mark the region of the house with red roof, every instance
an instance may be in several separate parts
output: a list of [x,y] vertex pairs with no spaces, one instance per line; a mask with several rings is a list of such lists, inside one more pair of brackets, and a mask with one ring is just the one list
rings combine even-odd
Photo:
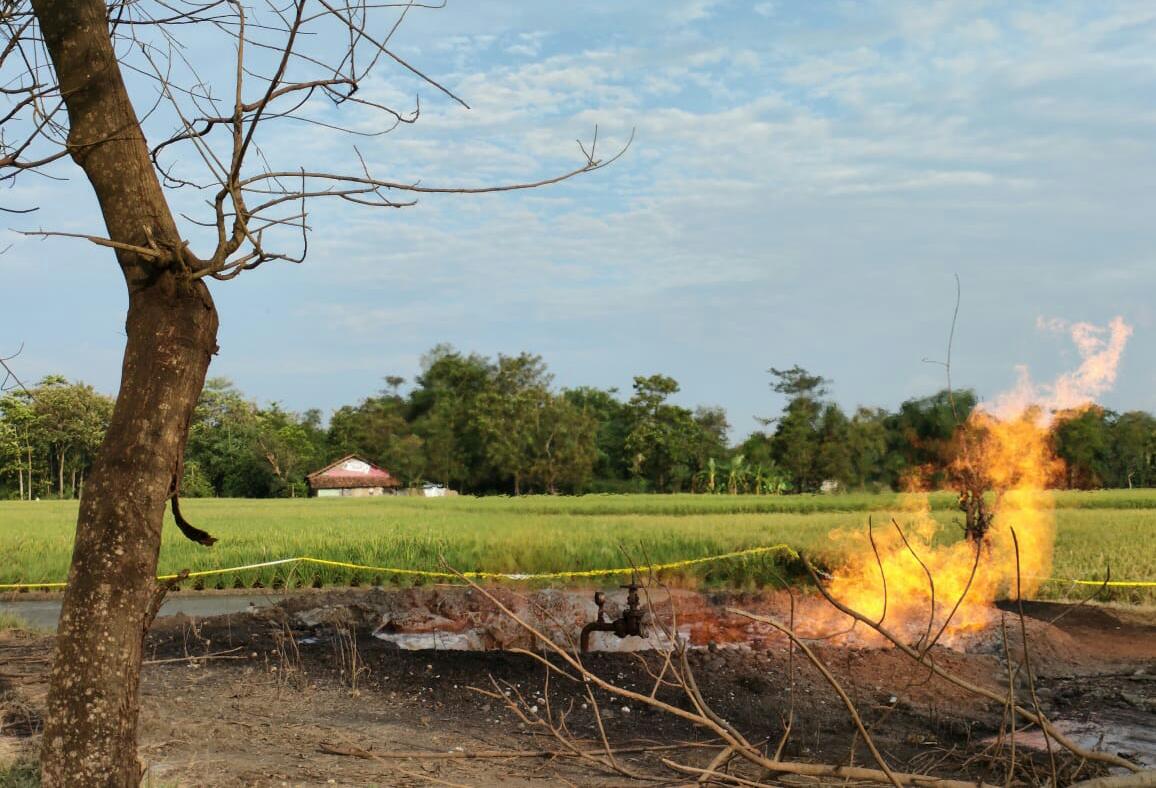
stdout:
[[401,487],[401,483],[387,471],[372,464],[355,455],[350,454],[317,471],[307,475],[306,479],[310,496],[327,497],[353,497],[378,496],[392,493],[397,488]]

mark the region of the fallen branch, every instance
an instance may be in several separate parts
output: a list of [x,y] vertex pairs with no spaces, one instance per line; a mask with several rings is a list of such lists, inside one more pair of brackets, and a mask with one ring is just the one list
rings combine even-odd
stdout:
[[1096,778],[1073,784],[1070,788],[1151,788],[1156,785],[1156,770],[1147,770],[1131,774]]
[[406,770],[399,767],[395,764],[388,764],[387,759],[373,752],[350,745],[344,748],[338,748],[334,745],[322,744],[320,750],[324,752],[337,755],[347,755],[368,760],[372,760],[389,765],[391,770],[404,776],[454,788],[470,788],[461,784],[449,782],[435,777]]
[[[860,780],[885,783],[889,781],[888,775],[879,770],[859,767],[789,762],[771,762],[770,770],[818,778],[836,778],[842,780]],[[945,779],[927,775],[893,772],[893,776],[903,785],[939,788],[995,788],[990,785],[982,782]],[[675,770],[700,775],[707,770],[682,765],[663,759],[664,764]],[[763,786],[767,783],[754,782],[715,772],[717,777],[752,786]]]
[[[376,752],[353,746],[346,746],[329,743],[321,743],[318,750],[325,753],[372,760],[383,759],[414,760],[470,760],[532,758],[575,758],[580,756],[569,752],[550,750],[499,750],[425,751],[392,751]],[[679,744],[626,747],[613,749],[614,754],[639,754],[686,749],[700,749],[711,746],[690,742]],[[589,750],[588,755],[596,756],[605,754],[605,749]]]
[[[697,784],[706,784],[712,781],[720,780],[729,783],[757,788],[762,788],[766,784],[717,771],[717,759],[706,768],[699,768],[678,763],[664,758],[661,762],[672,770],[688,774],[699,776]],[[723,754],[728,753],[724,749]]]
[[228,650],[199,656],[193,655],[180,657],[146,660],[142,661],[142,665],[152,665],[176,663],[183,663],[214,660],[243,659],[250,659],[249,655],[245,654],[238,655],[233,653],[243,648],[239,646]]

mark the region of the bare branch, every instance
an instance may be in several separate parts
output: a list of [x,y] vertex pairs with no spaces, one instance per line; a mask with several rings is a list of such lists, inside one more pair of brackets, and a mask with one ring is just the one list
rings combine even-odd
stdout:
[[120,242],[98,236],[79,233],[37,230],[35,231],[18,231],[21,235],[44,238],[55,237],[75,238],[86,240],[96,245],[128,252],[155,259],[161,259],[165,255],[158,249],[153,249]]
[[899,781],[890,768],[876,746],[853,703],[838,681],[826,666],[814,653],[805,642],[800,639],[793,630],[768,617],[758,615],[736,608],[726,608],[728,612],[768,625],[785,634],[795,646],[799,648],[833,689],[839,697],[877,764],[893,785],[900,786]]
[[[1013,705],[1014,712],[1022,718],[1040,726],[1057,742],[1075,754],[1086,759],[1110,764],[1126,768],[1132,771],[1140,771],[1134,763],[1113,754],[1087,750],[1064,736],[1047,718],[1021,706]],[[861,613],[849,607],[833,597],[822,583],[816,571],[806,556],[802,556],[803,563],[823,597],[839,611],[869,626],[911,658],[922,662],[922,655],[883,625],[875,623]],[[934,674],[961,688],[999,703],[1005,700],[999,694],[968,681],[946,670],[932,661],[924,662]]]

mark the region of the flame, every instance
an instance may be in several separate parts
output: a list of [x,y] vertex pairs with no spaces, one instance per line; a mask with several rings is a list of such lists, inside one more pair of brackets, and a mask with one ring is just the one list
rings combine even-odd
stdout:
[[[1078,368],[1043,386],[1032,381],[1025,366],[1018,367],[1018,385],[989,404],[975,408],[958,436],[956,456],[948,475],[961,490],[990,491],[984,502],[993,515],[982,542],[963,539],[947,544],[943,526],[933,518],[926,490],[901,495],[899,515],[888,523],[870,523],[867,531],[836,531],[830,537],[847,559],[827,585],[833,597],[916,645],[958,643],[962,635],[985,628],[995,615],[992,602],[1002,594],[1031,596],[1051,573],[1055,526],[1051,489],[1063,478],[1064,464],[1053,453],[1050,430],[1056,420],[1078,416],[1114,384],[1121,355],[1132,330],[1119,316],[1105,326],[1040,319],[1040,329],[1067,331],[1081,358]],[[810,627],[828,634],[835,630],[847,630],[849,622],[838,613],[812,621]],[[854,636],[876,644],[883,640],[857,626]],[[929,474],[914,474],[913,478],[929,478]]]

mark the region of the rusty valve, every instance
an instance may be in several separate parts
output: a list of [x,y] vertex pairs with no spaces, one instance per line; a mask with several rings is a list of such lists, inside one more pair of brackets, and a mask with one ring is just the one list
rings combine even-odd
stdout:
[[646,637],[643,625],[644,611],[640,608],[638,591],[639,587],[635,579],[629,585],[619,586],[628,590],[627,605],[620,618],[613,621],[607,621],[603,607],[606,601],[606,596],[602,591],[595,592],[594,600],[598,608],[597,620],[586,624],[581,631],[580,648],[583,653],[588,650],[590,632],[598,631],[612,632],[621,639],[629,636]]

